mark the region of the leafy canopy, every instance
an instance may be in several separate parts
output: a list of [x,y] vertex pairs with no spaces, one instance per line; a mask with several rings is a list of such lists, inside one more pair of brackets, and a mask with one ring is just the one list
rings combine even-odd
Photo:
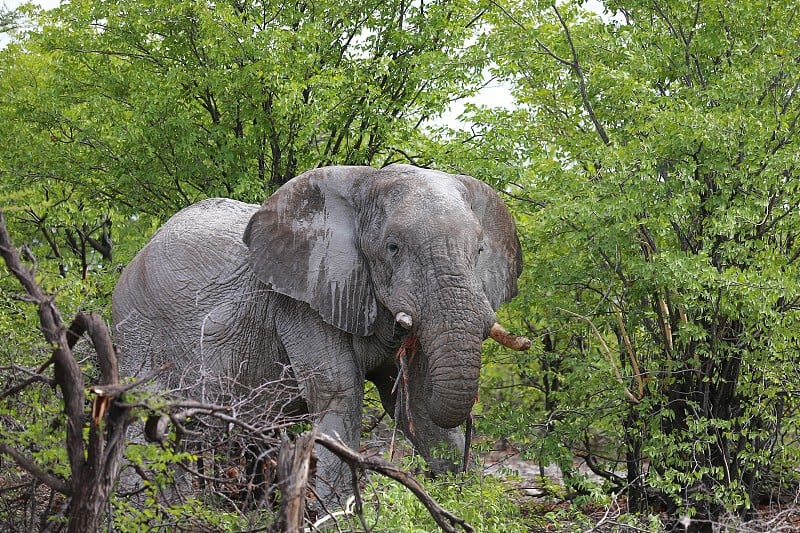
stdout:
[[[788,391],[797,388],[798,304],[799,157],[797,152],[800,78],[797,7],[793,2],[608,2],[603,18],[585,11],[575,3],[497,2],[486,41],[496,75],[512,84],[518,108],[474,110],[474,131],[460,136],[466,151],[478,152],[476,166],[506,176],[505,189],[516,198],[528,251],[523,296],[511,307],[543,341],[536,358],[520,361],[516,375],[487,378],[529,386],[547,406],[535,427],[541,461],[560,457],[570,475],[572,450],[578,450],[612,486],[627,490],[632,510],[656,504],[705,519],[727,510],[746,515],[774,484],[795,482],[785,466],[796,461],[797,400]],[[613,437],[619,446],[604,448],[597,435]]]

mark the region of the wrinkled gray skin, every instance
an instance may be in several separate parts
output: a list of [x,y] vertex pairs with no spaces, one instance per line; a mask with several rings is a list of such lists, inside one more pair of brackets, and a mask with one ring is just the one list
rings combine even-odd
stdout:
[[[293,404],[294,411],[309,410],[323,433],[337,435],[351,447],[358,449],[365,378],[375,383],[387,412],[395,414],[395,397],[391,391],[397,373],[394,356],[407,331],[394,321],[398,311],[410,316],[421,346],[410,367],[410,410],[415,432],[406,431],[417,449],[432,465],[440,447],[460,458],[465,440],[459,427],[470,413],[478,391],[481,345],[495,319],[495,309],[516,294],[516,281],[521,271],[521,253],[514,222],[497,194],[487,185],[473,178],[394,164],[379,171],[369,167],[331,167],[310,171],[288,182],[260,207],[226,199],[209,199],[187,208],[172,217],[124,270],[113,295],[113,314],[123,370],[130,375],[141,374],[168,361],[177,362],[160,383],[163,387],[184,388],[189,396],[202,395],[218,376],[233,376],[248,387],[276,380],[287,365],[303,399]],[[351,493],[349,469],[327,450],[318,446],[317,490],[324,504],[334,505]],[[408,430],[404,413],[398,423]]]

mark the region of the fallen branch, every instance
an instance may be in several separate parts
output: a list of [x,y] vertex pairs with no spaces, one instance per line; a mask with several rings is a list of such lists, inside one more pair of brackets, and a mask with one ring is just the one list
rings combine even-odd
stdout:
[[515,335],[508,332],[498,323],[494,323],[490,330],[490,335],[492,339],[504,346],[516,351],[525,351],[531,348],[531,340],[525,337]]
[[473,528],[462,519],[454,515],[442,507],[430,497],[422,486],[413,476],[390,463],[378,457],[365,457],[349,447],[340,440],[318,432],[315,437],[315,441],[335,454],[353,469],[370,470],[395,480],[406,487],[421,501],[437,524],[447,533],[458,533],[457,526],[469,533],[475,532]]

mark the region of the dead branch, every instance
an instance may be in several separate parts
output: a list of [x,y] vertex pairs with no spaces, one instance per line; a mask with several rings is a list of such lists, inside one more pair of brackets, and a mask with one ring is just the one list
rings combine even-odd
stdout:
[[88,334],[98,355],[98,363],[101,373],[101,382],[107,384],[115,384],[119,382],[118,368],[116,351],[105,323],[98,315],[79,312],[74,319],[66,333],[69,348],[72,349],[84,333]]
[[52,356],[55,380],[61,389],[64,400],[64,410],[67,417],[67,448],[72,480],[79,479],[85,450],[82,432],[83,426],[83,407],[85,399],[82,373],[78,364],[73,357],[67,341],[65,329],[59,312],[54,303],[53,298],[45,294],[35,281],[35,270],[24,266],[19,259],[8,233],[4,216],[0,210],[0,253],[9,269],[25,289],[32,302],[38,306],[41,329],[48,343],[55,347]]
[[639,368],[635,350],[626,328],[621,308],[615,304],[613,304],[614,309],[621,335],[627,350],[632,367],[633,372],[638,384],[638,398],[644,398],[644,381],[641,372]]
[[316,437],[316,428],[310,431],[299,435],[292,444],[284,434],[278,458],[278,486],[281,491],[282,500],[278,518],[275,524],[276,531],[302,531],[305,506],[306,487],[310,473],[310,461]]
[[161,373],[167,370],[173,366],[174,362],[169,362],[149,372],[140,378],[132,382],[121,384],[116,381],[111,381],[91,386],[87,390],[97,395],[103,397],[116,399],[121,397],[125,392],[142,386],[152,381]]
[[400,483],[406,487],[421,501],[437,524],[447,533],[457,533],[457,525],[469,533],[475,532],[473,528],[462,519],[454,515],[442,507],[430,497],[422,486],[413,476],[390,463],[378,457],[365,457],[349,447],[340,440],[318,432],[314,440],[335,454],[353,469],[370,470],[390,478]]
[[[93,402],[89,427],[88,440],[84,438],[85,380],[81,369],[71,350],[83,333],[88,333],[94,346],[101,373],[100,384],[111,387],[118,384],[117,358],[108,328],[98,315],[78,313],[68,331],[52,296],[45,293],[37,283],[35,278],[35,260],[30,252],[22,251],[34,265],[31,269],[23,265],[8,233],[3,213],[0,209],[0,253],[8,268],[26,290],[29,300],[38,306],[41,331],[53,350],[50,360],[39,368],[39,374],[52,362],[54,369],[54,382],[61,389],[66,420],[66,447],[71,473],[66,480],[43,471],[29,456],[6,444],[0,445],[0,453],[8,455],[22,468],[51,489],[71,497],[67,513],[69,518],[68,527],[69,532],[96,531],[117,477],[125,445],[125,429],[130,422],[130,408],[117,404],[113,398],[98,395]],[[105,420],[105,432],[101,428],[101,420]]]

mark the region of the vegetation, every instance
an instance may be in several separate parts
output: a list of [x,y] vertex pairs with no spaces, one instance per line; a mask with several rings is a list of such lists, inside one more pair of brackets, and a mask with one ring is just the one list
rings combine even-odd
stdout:
[[[560,469],[564,486],[544,482],[545,503],[518,492],[513,481],[479,475],[424,482],[437,501],[481,531],[620,527],[707,530],[722,523],[757,528],[764,511],[787,520],[798,491],[798,409],[800,333],[798,151],[800,107],[800,17],[790,1],[735,3],[712,0],[607,1],[601,15],[576,2],[478,0],[342,3],[157,0],[75,1],[48,12],[29,7],[0,15],[0,27],[11,40],[0,52],[0,200],[16,243],[25,243],[37,259],[37,279],[68,317],[79,311],[105,312],[117,273],[164,218],[200,198],[218,195],[256,202],[297,173],[320,165],[412,162],[475,175],[501,190],[515,214],[526,255],[520,296],[503,310],[507,322],[537,341],[523,357],[487,343],[477,431],[484,452],[500,439],[527,461]],[[0,277],[1,372],[0,441],[24,450],[50,475],[68,477],[70,460],[63,448],[62,392],[49,368],[27,387],[15,389],[50,357],[51,347],[38,338],[36,310],[14,298],[20,291],[13,278]],[[11,528],[44,529],[60,516],[61,499],[44,493],[4,453],[0,473],[0,520]],[[115,494],[112,517],[120,530],[171,527],[189,512],[209,529],[238,530],[265,526],[250,515],[235,513],[221,496],[147,517]],[[351,524],[353,530],[431,530],[434,526],[404,489],[374,478],[364,493],[365,515]],[[511,88],[513,107],[468,106],[458,130],[436,121],[451,102],[476,93],[488,76]],[[89,358],[79,361],[89,381],[96,371]]]

